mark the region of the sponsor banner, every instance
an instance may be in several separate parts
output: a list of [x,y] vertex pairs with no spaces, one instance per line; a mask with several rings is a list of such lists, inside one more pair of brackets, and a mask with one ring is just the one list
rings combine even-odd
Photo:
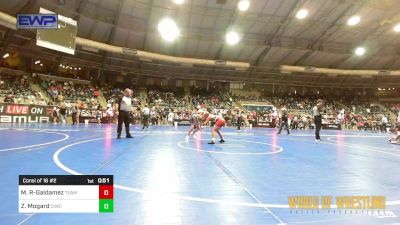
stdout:
[[322,124],[322,129],[329,130],[341,130],[341,125],[339,124]]
[[[53,110],[54,106],[32,105],[27,105],[8,103],[0,103],[0,123],[30,123],[53,122]],[[81,109],[80,112],[79,122],[83,124],[85,119],[89,119],[89,123],[97,123],[96,116],[96,109]],[[105,114],[106,110],[102,110],[102,123],[106,123],[107,119],[105,118]],[[72,115],[72,109],[67,107],[66,113],[67,117]]]
[[272,123],[270,122],[258,122],[256,126],[257,127],[267,127],[272,128]]
[[58,29],[58,15],[53,13],[51,14],[17,14],[17,28],[20,29]]
[[187,119],[176,119],[173,121],[178,123],[178,126],[189,126],[191,125],[189,120]]
[[[81,109],[80,112],[79,121],[77,122],[82,123],[86,122],[85,121],[85,120],[89,120],[89,123],[97,123],[96,112],[98,111],[95,109]],[[108,122],[106,116],[106,110],[103,110],[102,108],[101,113],[102,111],[101,123],[106,123]]]
[[52,111],[53,106],[30,105],[25,105],[5,103],[0,103],[0,123],[31,123],[46,122],[50,122]]
[[261,121],[257,121],[256,125],[254,126],[258,127],[262,127],[273,128],[273,122]]

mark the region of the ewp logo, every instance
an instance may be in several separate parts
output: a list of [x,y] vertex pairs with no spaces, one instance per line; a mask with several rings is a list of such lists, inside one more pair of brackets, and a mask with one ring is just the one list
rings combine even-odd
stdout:
[[56,14],[18,14],[17,17],[17,28],[20,29],[57,29],[58,27],[58,15]]

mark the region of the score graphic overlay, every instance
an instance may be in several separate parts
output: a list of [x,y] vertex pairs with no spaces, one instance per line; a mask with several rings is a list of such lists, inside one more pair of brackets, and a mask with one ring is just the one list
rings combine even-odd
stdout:
[[114,211],[114,196],[113,175],[19,175],[19,212],[22,213],[110,213]]

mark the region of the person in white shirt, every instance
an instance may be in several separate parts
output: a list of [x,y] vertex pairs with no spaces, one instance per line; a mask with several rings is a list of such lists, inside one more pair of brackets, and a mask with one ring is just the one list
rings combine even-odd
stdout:
[[157,117],[157,113],[154,108],[150,111],[150,116],[151,124],[154,125],[158,125]]
[[130,133],[129,129],[130,123],[130,114],[132,110],[132,97],[131,99],[132,91],[129,89],[125,89],[124,92],[124,96],[118,99],[117,103],[118,113],[118,122],[117,135],[118,133],[117,139],[121,139],[122,126],[123,122],[125,124],[126,138],[133,138]]
[[387,130],[386,128],[387,126],[388,120],[386,116],[384,115],[383,115],[382,119],[381,123],[382,122],[381,128],[381,132],[385,132],[386,134]]
[[187,142],[192,134],[193,135],[200,130],[200,122],[199,120],[200,114],[197,113],[197,109],[195,109],[192,111],[192,115],[190,117],[189,121],[191,125],[188,131],[188,133],[185,139]]
[[107,119],[109,123],[111,122],[113,117],[114,117],[114,111],[112,107],[110,107],[112,106],[108,107],[106,113]]
[[168,122],[172,125],[174,121],[174,114],[171,110],[168,115]]
[[319,141],[321,140],[320,136],[320,132],[322,125],[322,117],[321,113],[323,110],[323,100],[319,99],[317,101],[317,105],[313,107],[313,113],[315,128],[315,141]]
[[307,117],[306,117],[304,114],[302,118],[303,126],[304,129],[308,129],[309,126],[308,121],[309,121]]
[[143,114],[142,118],[143,120],[143,127],[142,129],[146,128],[145,127],[149,128],[149,123],[150,113],[150,109],[149,109],[147,104],[146,103],[145,107],[142,112]]

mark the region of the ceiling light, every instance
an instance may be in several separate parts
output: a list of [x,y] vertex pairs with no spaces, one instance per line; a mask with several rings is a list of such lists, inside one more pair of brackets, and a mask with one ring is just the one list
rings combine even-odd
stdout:
[[35,65],[40,63],[40,60],[38,60],[34,62]]
[[3,55],[3,58],[8,58],[9,57],[9,53],[7,53]]
[[40,64],[40,66],[43,66],[43,64]]
[[184,0],[173,0],[174,3],[179,5],[184,3]]
[[300,9],[296,14],[296,18],[301,19],[303,19],[307,17],[308,13],[309,12],[305,9]]
[[239,1],[238,5],[238,9],[241,11],[247,11],[250,5],[250,1],[246,0],[242,0],[240,1]]
[[172,19],[168,18],[165,18],[161,20],[158,25],[158,30],[160,33],[163,39],[170,42],[174,41],[180,34],[180,31],[176,24]]
[[358,56],[360,56],[364,55],[366,51],[364,47],[357,47],[355,50],[355,54]]
[[228,33],[227,33],[225,37],[226,39],[226,41],[229,45],[233,45],[237,44],[240,40],[239,34],[236,32],[232,31]]
[[395,28],[393,28],[395,32],[400,32],[400,23],[398,23],[398,24],[393,27]]
[[361,20],[359,16],[353,16],[347,20],[347,25],[352,26],[353,26],[357,25],[360,21]]
[[80,70],[81,70],[80,66],[79,69]]

